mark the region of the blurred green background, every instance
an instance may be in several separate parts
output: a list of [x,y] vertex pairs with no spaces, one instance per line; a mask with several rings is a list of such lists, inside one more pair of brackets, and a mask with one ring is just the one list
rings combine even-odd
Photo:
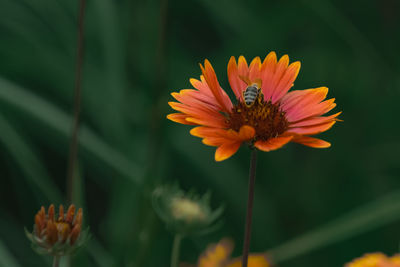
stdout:
[[[201,75],[198,64],[206,58],[213,64],[222,86],[228,90],[226,68],[229,57],[243,55],[249,60],[257,55],[264,58],[269,51],[276,51],[279,57],[288,53],[292,61],[300,60],[303,65],[293,89],[302,89],[324,86],[331,88],[328,97],[335,97],[343,121],[319,137],[332,142],[332,148],[319,150],[292,144],[272,153],[259,153],[251,251],[271,250],[281,266],[339,266],[367,252],[380,251],[390,254],[398,252],[400,237],[400,149],[398,120],[400,89],[400,30],[400,2],[396,0],[334,1],[306,0],[302,1],[212,0],[178,1],[88,0],[85,24],[85,55],[79,159],[79,183],[75,192],[75,202],[85,210],[85,223],[90,226],[93,238],[73,259],[74,266],[169,266],[172,236],[154,213],[150,204],[150,194],[157,185],[178,181],[185,190],[194,189],[201,194],[211,189],[213,208],[225,203],[224,226],[212,234],[183,241],[181,260],[194,263],[206,246],[228,235],[236,241],[235,257],[241,254],[247,189],[247,176],[250,154],[245,146],[231,159],[217,164],[214,160],[214,148],[204,146],[199,139],[189,135],[189,127],[166,121],[165,116],[172,111],[166,103],[172,100],[170,92],[190,87],[189,78]],[[77,29],[77,0],[0,0],[0,246],[1,266],[45,266],[51,259],[35,255],[22,228],[32,229],[33,218],[40,206],[65,202],[66,173],[72,113]]]

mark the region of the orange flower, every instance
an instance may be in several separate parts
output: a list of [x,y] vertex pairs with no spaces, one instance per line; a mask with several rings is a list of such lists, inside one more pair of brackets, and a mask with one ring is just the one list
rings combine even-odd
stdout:
[[238,64],[233,56],[230,60],[227,69],[229,82],[236,99],[236,104],[232,103],[229,97],[221,87],[213,68],[208,60],[204,61],[204,66],[200,64],[202,72],[200,80],[190,79],[191,84],[196,89],[185,89],[171,95],[179,102],[169,102],[170,107],[181,113],[168,114],[167,118],[178,123],[197,126],[190,131],[192,135],[202,138],[204,144],[218,147],[215,154],[215,161],[222,161],[232,156],[239,148],[242,143],[247,143],[262,151],[271,151],[277,149],[290,142],[296,142],[310,147],[321,148],[329,147],[331,143],[309,136],[323,132],[332,127],[335,123],[340,112],[329,116],[322,116],[336,106],[335,99],[325,100],[329,88],[323,87],[288,92],[297,76],[300,69],[300,62],[295,62],[289,65],[289,58],[286,54],[278,61],[275,52],[270,52],[262,63],[259,57],[254,58],[249,66],[243,56],[239,57]]
[[64,207],[60,204],[58,216],[55,212],[54,204],[49,206],[47,215],[43,206],[42,206],[39,212],[36,214],[34,228],[32,233],[27,233],[28,238],[31,240],[34,247],[39,253],[57,255],[64,255],[69,253],[81,245],[85,238],[81,238],[82,234],[81,233],[83,214],[81,209],[79,209],[75,217],[75,205],[70,205],[65,215]]
[[[218,244],[214,244],[208,247],[206,251],[201,255],[198,261],[197,267],[242,267],[241,258],[230,259],[231,254],[233,249],[233,245],[232,241],[226,239],[222,239]],[[267,259],[265,254],[258,253],[256,254],[250,254],[248,260],[248,267],[269,267],[271,266]]]
[[374,253],[366,254],[363,256],[354,260],[351,262],[346,264],[345,267],[400,267],[400,255],[398,254],[395,255],[391,257],[388,257],[382,253],[377,252],[379,253]]

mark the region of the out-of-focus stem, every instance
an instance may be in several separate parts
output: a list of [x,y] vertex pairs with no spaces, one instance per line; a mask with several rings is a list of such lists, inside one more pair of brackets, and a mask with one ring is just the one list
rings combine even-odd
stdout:
[[61,256],[56,256],[58,255],[54,256],[53,261],[53,265],[51,266],[55,267],[59,267],[59,263],[60,263]]
[[[163,109],[165,106],[164,92],[167,85],[167,81],[166,77],[167,73],[167,63],[166,52],[167,40],[168,12],[169,0],[160,0],[159,19],[159,33],[155,64],[155,80],[154,87],[151,94],[154,103],[151,109],[149,134],[151,142],[149,143],[147,161],[149,164],[146,169],[146,177],[157,177],[155,171],[159,163],[160,149],[162,146],[162,140],[161,138],[163,129],[159,118],[164,114]],[[158,225],[154,212],[147,212],[145,220],[146,223],[141,231],[145,233],[148,237],[142,243],[140,241],[138,255],[135,261],[135,266],[142,266],[151,253],[151,244],[156,240],[155,235]],[[145,190],[153,190],[153,186],[156,182],[154,178],[152,179],[148,179],[148,183],[145,186]],[[148,198],[143,200],[148,203]],[[145,210],[149,210],[147,207]]]
[[254,195],[254,189],[256,172],[257,154],[257,149],[253,148],[251,155],[250,167],[249,172],[248,198],[247,207],[247,211],[245,227],[245,231],[243,248],[242,259],[242,267],[247,267],[248,260],[248,256],[250,244],[251,232],[252,218],[252,214]]
[[75,183],[75,171],[77,158],[78,146],[78,140],[79,118],[81,106],[81,94],[82,74],[84,37],[84,18],[85,12],[86,0],[80,0],[79,5],[78,28],[77,52],[76,65],[75,87],[74,92],[74,117],[72,133],[71,141],[70,143],[69,160],[67,172],[67,199],[68,203],[72,203],[73,191]]
[[179,262],[180,246],[182,238],[183,237],[179,234],[176,234],[174,238],[172,251],[171,256],[171,267],[177,267],[179,266]]

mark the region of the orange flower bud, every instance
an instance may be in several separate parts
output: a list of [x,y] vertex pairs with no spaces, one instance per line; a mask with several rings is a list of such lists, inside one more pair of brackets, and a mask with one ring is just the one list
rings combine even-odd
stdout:
[[[27,233],[28,238],[31,240],[35,248],[41,253],[45,253],[59,256],[67,254],[83,244],[85,238],[81,234],[83,214],[81,207],[75,217],[75,211],[76,209],[74,205],[70,205],[65,215],[64,212],[64,207],[60,204],[58,216],[54,213],[56,212],[53,204],[49,206],[47,216],[44,207],[42,207],[35,216],[34,221],[35,221],[33,233]],[[84,234],[86,237],[86,232]]]

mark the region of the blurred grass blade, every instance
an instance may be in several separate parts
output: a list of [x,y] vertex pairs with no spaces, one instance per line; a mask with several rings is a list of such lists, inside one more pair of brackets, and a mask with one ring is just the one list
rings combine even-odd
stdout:
[[44,165],[35,154],[34,152],[24,140],[24,139],[8,122],[0,112],[0,126],[1,132],[0,137],[0,141],[9,152],[12,157],[26,177],[28,177],[30,182],[36,186],[46,197],[50,201],[58,203],[61,201],[61,194],[58,189],[49,176]]
[[320,228],[296,238],[268,251],[274,263],[283,262],[304,254],[309,253],[315,250],[337,242],[340,242],[358,235],[375,229],[396,221],[400,219],[400,190],[390,194],[382,198],[372,202],[360,208],[356,209]]
[[114,261],[106,250],[101,246],[99,242],[98,242],[92,238],[91,238],[88,243],[86,247],[86,250],[90,253],[93,258],[93,259],[97,264],[97,266],[104,267],[115,266],[115,265]]
[[14,257],[8,250],[1,240],[0,241],[0,266],[15,267],[20,267],[20,265],[19,265]]
[[[63,136],[65,138],[69,138],[70,133],[71,117],[66,114],[54,105],[44,100],[24,89],[0,77],[0,101],[10,104],[20,109],[35,118],[43,122]],[[142,175],[142,169],[130,161],[120,153],[104,142],[94,133],[84,125],[82,124],[79,135],[80,140],[80,144],[84,150],[94,155],[99,159],[117,171],[123,176],[126,176],[136,183],[140,182]]]
[[[109,252],[105,250],[98,240],[97,240],[96,236],[91,234],[89,229],[89,239],[83,247],[87,253],[79,253],[74,256],[74,263],[77,266],[88,266],[88,259],[87,254],[89,254],[97,264],[97,266],[104,267],[110,266],[114,266],[113,260],[111,257]],[[86,218],[90,218],[90,214],[91,210],[87,205],[85,195],[85,183],[83,173],[84,173],[82,163],[78,162],[75,174],[77,177],[74,190],[74,194],[72,198],[73,202],[78,206],[83,208]]]

